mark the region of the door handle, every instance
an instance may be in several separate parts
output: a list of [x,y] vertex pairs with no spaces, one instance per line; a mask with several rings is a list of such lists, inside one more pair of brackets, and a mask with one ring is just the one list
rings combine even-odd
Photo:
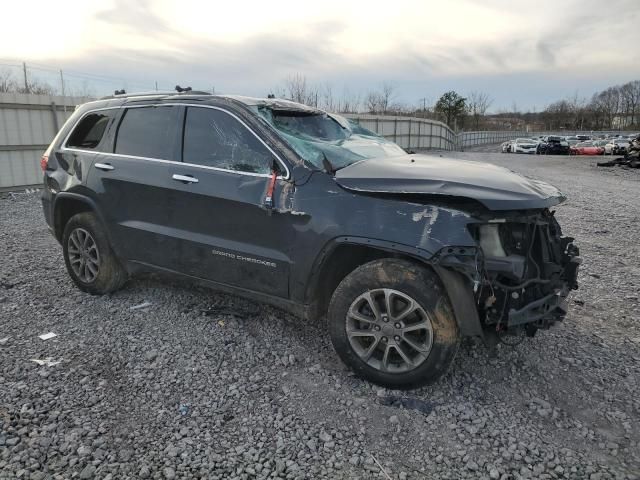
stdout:
[[192,176],[188,175],[173,174],[172,179],[183,182],[188,183],[198,183],[199,181],[198,179]]
[[95,168],[105,171],[115,170],[114,169],[114,168],[111,164],[107,163],[97,163],[93,166],[95,166]]

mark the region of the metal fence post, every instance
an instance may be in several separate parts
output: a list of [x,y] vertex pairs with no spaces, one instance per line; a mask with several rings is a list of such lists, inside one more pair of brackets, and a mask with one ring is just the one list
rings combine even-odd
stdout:
[[433,129],[433,123],[430,122],[430,126],[429,141],[429,148],[432,148]]
[[395,117],[394,120],[394,143],[398,144],[397,137],[397,117]]
[[55,102],[51,102],[51,110],[53,118],[53,123],[55,131],[56,132],[58,132],[59,128],[59,125],[57,117],[56,105]]

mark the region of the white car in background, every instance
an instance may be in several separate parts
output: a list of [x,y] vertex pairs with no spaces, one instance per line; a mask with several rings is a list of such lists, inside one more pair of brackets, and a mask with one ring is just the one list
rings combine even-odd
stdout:
[[628,139],[624,138],[615,138],[609,140],[607,144],[604,146],[605,150],[605,154],[616,155],[622,154],[626,154],[629,147],[630,147],[630,143]]
[[532,139],[528,138],[517,138],[511,145],[511,153],[524,153],[535,154],[537,150],[538,142]]
[[504,153],[508,153],[512,150],[511,149],[512,140],[510,140],[503,142],[501,145],[501,152]]

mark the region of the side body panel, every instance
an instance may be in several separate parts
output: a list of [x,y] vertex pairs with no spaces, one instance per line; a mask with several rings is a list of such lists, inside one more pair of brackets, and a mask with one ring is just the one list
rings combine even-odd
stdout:
[[[466,226],[476,220],[468,213],[438,204],[427,205],[394,198],[376,198],[342,189],[327,173],[317,172],[303,185],[296,188],[291,208],[283,208],[276,204],[278,215],[296,217],[295,234],[292,241],[294,249],[292,257],[293,267],[291,278],[291,299],[300,302],[306,302],[305,292],[312,275],[328,252],[339,244],[350,243],[375,247],[412,256],[427,261],[444,247],[453,246],[474,248],[476,244]],[[303,172],[296,172],[301,178]]]

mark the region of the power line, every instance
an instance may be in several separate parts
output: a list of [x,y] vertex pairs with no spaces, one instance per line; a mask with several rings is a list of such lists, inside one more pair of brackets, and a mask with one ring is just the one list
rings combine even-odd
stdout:
[[[77,85],[79,80],[90,81],[90,88],[98,90],[100,92],[105,92],[115,86],[119,88],[148,90],[159,89],[163,89],[163,85],[159,85],[157,81],[151,81],[148,83],[144,83],[137,80],[133,81],[124,77],[119,77],[99,74],[75,70],[69,70],[51,65],[37,62],[28,62],[26,65],[26,71],[29,76],[30,81],[36,80],[38,76],[38,72],[42,72],[45,77],[44,81],[52,81],[58,84],[65,91],[73,90],[73,85]],[[0,58],[0,67],[9,67],[17,70],[13,73],[17,76],[24,76],[25,70],[25,63],[13,63],[13,59]],[[166,90],[171,90],[174,88],[170,87]]]

